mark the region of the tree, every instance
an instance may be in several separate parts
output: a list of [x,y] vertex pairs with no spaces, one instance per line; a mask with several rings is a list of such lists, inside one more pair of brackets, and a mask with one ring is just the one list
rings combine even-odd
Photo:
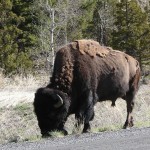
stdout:
[[34,0],[34,5],[33,10],[34,12],[38,12],[39,20],[38,37],[39,35],[39,52],[38,50],[35,54],[38,58],[36,62],[37,65],[35,66],[38,67],[40,71],[41,69],[42,68],[47,71],[51,71],[54,63],[54,58],[55,52],[54,47],[57,42],[56,43],[56,38],[57,32],[56,28],[58,24],[58,17],[56,17],[57,13],[56,9],[56,5],[57,1],[55,0]]
[[4,69],[4,73],[8,74],[9,73],[16,73],[22,71],[27,68],[32,64],[30,63],[32,62],[28,61],[28,56],[24,52],[20,51],[19,47],[17,42],[18,42],[19,38],[18,40],[19,35],[23,33],[22,30],[19,29],[19,25],[24,21],[24,18],[20,16],[17,16],[12,10],[13,5],[11,1],[9,0],[1,0],[0,7],[0,15],[1,13],[0,20],[0,46],[1,44],[0,51],[0,67]]
[[0,11],[1,15],[0,17],[1,21],[0,26],[0,45],[1,43],[0,52],[0,58],[1,62],[0,67],[4,69],[5,74],[26,73],[32,70],[33,60],[31,59],[33,54],[36,52],[39,47],[38,34],[37,35],[38,30],[39,20],[38,16],[38,12],[32,10],[33,6],[33,0],[25,0],[27,1],[21,0],[1,0],[0,5]]
[[[39,36],[40,50],[37,55],[40,55],[41,53],[45,55],[45,58],[42,65],[44,69],[50,71],[53,65],[53,60],[54,54],[62,45],[66,44],[71,41],[82,38],[82,24],[81,17],[83,17],[82,12],[81,14],[80,8],[82,1],[78,0],[75,2],[72,0],[61,0],[57,1],[53,0],[54,1],[46,0],[43,1],[39,0],[35,0],[34,3],[34,11],[38,11],[39,13],[40,22],[39,27],[38,34]],[[45,67],[44,63],[45,64],[47,65]]]
[[92,17],[91,21],[87,24],[88,26],[85,31],[85,35],[89,38],[95,39],[96,40],[102,45],[110,45],[111,41],[111,33],[114,27],[113,22],[114,24],[114,19],[113,12],[115,8],[116,0],[102,0],[98,1],[93,1],[94,5],[92,12]]
[[18,16],[22,16],[20,17],[24,18],[24,21],[19,24],[18,27],[19,29],[23,31],[22,34],[19,35],[18,40],[19,38],[18,43],[19,49],[22,51],[26,51],[29,47],[29,49],[34,46],[34,48],[37,40],[36,30],[37,26],[36,28],[38,22],[37,15],[38,14],[34,14],[36,13],[32,11],[33,0],[25,0],[27,1],[21,0],[13,0],[13,5],[12,9],[13,13],[14,13]]
[[115,22],[116,28],[113,32],[112,34],[113,36],[113,43],[112,41],[113,48],[125,51],[127,53],[135,57],[140,61],[142,67],[144,56],[145,58],[144,54],[148,52],[149,50],[148,46],[150,42],[150,25],[148,21],[148,14],[141,9],[136,0],[129,1],[127,0],[123,0],[122,2],[117,4],[117,7],[115,15],[116,20]]

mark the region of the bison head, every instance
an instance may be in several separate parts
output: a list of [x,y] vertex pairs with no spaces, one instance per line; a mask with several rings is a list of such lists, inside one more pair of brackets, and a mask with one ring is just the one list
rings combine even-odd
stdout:
[[44,88],[39,88],[35,94],[34,103],[33,103],[36,116],[37,116],[38,124],[40,128],[42,136],[47,136],[51,135],[49,133],[52,131],[56,130],[61,131],[65,134],[67,134],[67,132],[64,128],[64,124],[67,118],[68,111],[69,107],[69,102],[67,94],[64,93],[58,90],[51,89],[51,88],[46,87]]

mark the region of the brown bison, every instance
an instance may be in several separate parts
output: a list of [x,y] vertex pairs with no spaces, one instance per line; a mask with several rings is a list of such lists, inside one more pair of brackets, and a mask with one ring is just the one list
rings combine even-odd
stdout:
[[138,85],[140,77],[140,69],[138,61],[123,52],[117,51],[112,49],[108,47],[100,46],[98,42],[90,40],[79,40],[71,43],[61,48],[56,54],[56,55],[53,73],[50,84],[45,87],[38,89],[35,94],[34,105],[34,110],[37,117],[38,122],[41,132],[42,136],[48,136],[50,131],[57,130],[62,131],[65,135],[68,132],[64,129],[64,125],[67,119],[70,114],[74,114],[78,124],[84,123],[83,132],[87,132],[90,130],[90,126],[89,122],[94,118],[94,105],[98,102],[108,100],[112,101],[112,106],[115,106],[115,102],[117,98],[121,98],[125,100],[127,104],[127,117],[123,128],[132,127],[133,125],[133,121],[132,112],[134,105],[134,97],[138,89]]

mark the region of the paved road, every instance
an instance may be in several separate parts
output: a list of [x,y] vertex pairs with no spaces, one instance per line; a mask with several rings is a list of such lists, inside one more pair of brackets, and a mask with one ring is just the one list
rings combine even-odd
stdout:
[[133,129],[126,130],[122,130],[114,132],[109,132],[86,134],[72,136],[68,136],[63,138],[52,139],[48,139],[37,142],[14,143],[6,145],[2,145],[0,146],[0,150],[150,150],[150,128],[142,128],[138,129],[132,128]]

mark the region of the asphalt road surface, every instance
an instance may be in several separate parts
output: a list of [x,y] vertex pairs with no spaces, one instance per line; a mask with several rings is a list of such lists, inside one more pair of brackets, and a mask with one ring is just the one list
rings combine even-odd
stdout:
[[131,129],[123,130],[112,132],[108,132],[85,134],[78,135],[72,136],[67,136],[63,138],[59,138],[51,139],[53,138],[46,139],[36,142],[13,143],[5,145],[0,145],[0,150],[150,150],[150,128],[141,128],[139,129],[133,128]]

